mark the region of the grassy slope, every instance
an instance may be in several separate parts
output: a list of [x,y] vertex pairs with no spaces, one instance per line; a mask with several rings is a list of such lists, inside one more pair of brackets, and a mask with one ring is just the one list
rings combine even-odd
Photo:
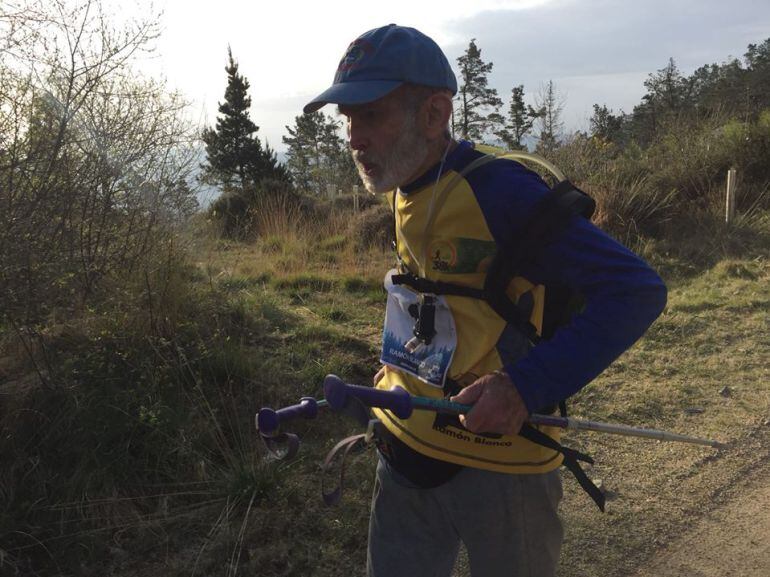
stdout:
[[[563,510],[567,529],[561,576],[624,575],[695,517],[714,505],[731,483],[768,456],[768,408],[770,404],[768,322],[766,311],[770,308],[770,265],[762,261],[726,261],[697,276],[667,279],[670,287],[669,308],[644,338],[572,402],[574,416],[653,427],[722,440],[731,446],[725,451],[586,433],[574,435],[570,442],[596,456],[597,463],[590,475],[601,480],[609,492],[608,512],[602,516],[569,476],[565,476],[566,497]],[[371,453],[359,457],[367,464],[353,468],[344,507],[325,511],[319,504],[316,463],[332,441],[318,442],[312,438],[340,435],[339,425],[327,419],[309,427],[300,463],[294,468],[285,498],[270,504],[284,518],[267,532],[253,526],[257,545],[252,551],[253,567],[262,575],[284,574],[359,575],[363,567],[368,496],[371,489]],[[374,288],[363,296],[316,282],[314,290],[306,290],[315,277],[290,276],[283,286],[281,298],[294,302],[309,320],[335,322],[339,330],[369,343],[374,353],[380,326],[381,304]],[[362,272],[375,287],[377,266]]]
[[[294,350],[302,363],[315,365],[317,371],[293,397],[281,392],[263,404],[277,405],[295,402],[300,394],[321,396],[320,385],[324,374],[335,373],[352,382],[367,384],[377,367],[377,350],[384,300],[381,277],[393,256],[377,250],[354,256],[341,239],[333,237],[323,240],[307,252],[301,250],[283,234],[280,239],[268,239],[255,246],[239,245],[201,254],[198,265],[212,277],[229,284],[237,294],[263,291],[280,309],[290,311],[309,334],[327,334],[326,349],[297,350],[292,333],[283,335],[286,348]],[[343,437],[360,432],[356,424],[323,412],[316,421],[298,423],[294,429],[302,439],[300,454],[292,462],[276,465],[282,472],[280,485],[275,487],[270,500],[258,504],[249,516],[245,532],[242,536],[222,534],[212,543],[204,539],[194,543],[175,569],[182,575],[189,575],[190,561],[203,544],[220,549],[209,554],[207,568],[223,567],[222,560],[228,553],[242,546],[243,553],[238,566],[238,574],[273,575],[355,575],[361,573],[365,562],[366,534],[368,508],[375,455],[372,449],[353,456],[347,473],[344,500],[342,507],[328,508],[321,501],[319,465],[326,453]],[[236,568],[229,563],[229,572]]]
[[[101,534],[111,536],[98,546],[83,539],[83,550],[89,549],[82,575],[303,575],[363,575],[368,509],[375,456],[371,450],[356,456],[349,468],[344,506],[328,509],[321,503],[318,464],[337,439],[358,431],[356,426],[330,415],[296,425],[304,444],[298,458],[288,463],[271,463],[251,432],[250,417],[259,406],[294,403],[300,395],[319,395],[322,376],[333,371],[353,382],[366,383],[377,366],[377,352],[384,298],[379,282],[392,257],[382,252],[356,253],[340,237],[326,237],[310,248],[284,235],[251,246],[235,245],[197,250],[198,283],[226,301],[227,321],[240,329],[226,329],[200,378],[224,383],[221,393],[235,405],[239,423],[229,422],[218,413],[202,419],[200,426],[221,425],[235,432],[242,469],[228,471],[227,459],[209,458],[210,447],[194,448],[190,456],[222,468],[216,475],[189,466],[189,476],[208,481],[211,505],[198,503],[187,511],[192,495],[175,507],[174,497],[142,498],[142,509],[84,495],[74,504],[83,511],[85,537],[102,507],[106,516]],[[734,482],[768,456],[770,387],[768,383],[770,266],[766,261],[726,261],[698,275],[669,275],[670,297],[668,309],[646,337],[573,400],[574,416],[648,426],[719,439],[731,444],[727,451],[583,433],[569,440],[598,460],[590,475],[601,479],[609,492],[608,513],[602,516],[569,476],[565,476],[564,514],[567,530],[561,576],[623,576],[697,516],[718,502]],[[213,432],[211,444],[215,449],[226,441]],[[719,394],[724,385],[730,386],[729,397]],[[57,540],[43,543],[53,551]]]
[[595,511],[570,480],[564,507],[568,530],[561,576],[625,575],[671,537],[685,529],[693,519],[718,504],[723,493],[770,455],[770,327],[767,312],[770,308],[770,262],[725,261],[696,278],[669,279],[670,295],[666,312],[640,342],[579,395],[573,404],[576,415],[665,429],[724,441],[730,446],[722,451],[675,443],[661,443],[592,434],[574,436],[575,443],[590,450],[598,462],[591,475],[600,478],[611,495],[606,516]]

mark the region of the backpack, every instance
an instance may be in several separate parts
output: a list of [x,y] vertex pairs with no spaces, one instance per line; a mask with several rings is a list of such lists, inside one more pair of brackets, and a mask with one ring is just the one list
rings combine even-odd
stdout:
[[[530,321],[533,301],[522,298],[515,302],[508,297],[507,288],[524,263],[537,257],[542,248],[553,242],[575,217],[590,219],[597,207],[594,200],[567,180],[557,168],[540,156],[518,151],[481,156],[466,167],[442,190],[442,197],[471,171],[497,159],[527,160],[540,164],[555,176],[558,182],[534,207],[528,221],[517,233],[509,246],[499,246],[487,271],[484,287],[480,289],[442,281],[434,281],[417,276],[410,272],[391,276],[393,284],[403,284],[422,294],[462,296],[484,300],[499,316],[522,332],[533,346],[552,337],[558,328],[569,323],[572,316],[584,306],[583,296],[565,285],[549,283],[545,285],[545,296],[542,325],[539,331]],[[599,489],[588,477],[577,461],[594,462],[589,456],[564,446],[525,422],[519,434],[530,441],[550,448],[562,454],[564,464],[573,474],[580,485],[603,511],[605,498]],[[381,451],[397,452],[401,461],[417,461],[408,468],[416,471],[435,470],[438,480],[454,474],[456,467],[418,454],[390,435],[385,434],[381,439]],[[429,342],[435,332],[431,313],[423,315],[423,308],[431,312],[431,307],[422,306],[415,327],[415,336]],[[447,395],[456,394],[460,389],[451,383],[444,390]],[[566,400],[561,400],[558,404],[561,416],[567,417]],[[554,413],[556,406],[541,408],[538,413]],[[396,193],[393,193],[393,213],[395,208]],[[430,462],[432,467],[426,467],[425,462]]]
[[[542,327],[540,331],[529,322],[532,304],[521,298],[518,303],[511,300],[507,293],[507,287],[526,261],[534,259],[544,247],[555,239],[575,216],[590,219],[596,207],[594,200],[567,180],[559,170],[546,160],[534,154],[519,151],[500,154],[488,154],[473,161],[452,181],[442,190],[442,195],[452,189],[456,183],[477,168],[497,159],[528,160],[541,164],[557,177],[558,183],[534,206],[528,222],[519,231],[509,246],[499,246],[488,269],[484,287],[480,289],[442,281],[434,281],[422,278],[409,272],[393,276],[393,284],[405,284],[420,293],[461,296],[485,300],[498,315],[521,331],[533,346],[544,339],[550,339],[559,327],[568,323],[572,315],[583,307],[582,297],[566,286],[557,284],[546,284]],[[395,214],[395,193],[393,199],[393,211]],[[421,327],[429,332],[431,327]]]

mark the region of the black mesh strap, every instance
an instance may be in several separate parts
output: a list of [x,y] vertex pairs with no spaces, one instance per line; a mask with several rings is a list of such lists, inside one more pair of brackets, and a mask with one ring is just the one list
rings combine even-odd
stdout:
[[550,190],[557,198],[557,204],[559,209],[579,215],[589,219],[591,218],[596,208],[596,204],[594,200],[584,192],[575,186],[569,180],[565,180],[560,182]]
[[532,344],[536,344],[540,341],[536,328],[530,321],[531,311],[526,311],[510,299],[507,293],[507,288],[513,276],[513,263],[508,260],[508,254],[502,254],[498,249],[487,271],[483,292],[484,298],[489,305],[500,317],[523,333]]
[[593,459],[588,455],[562,445],[541,431],[525,423],[519,433],[519,435],[532,442],[546,447],[563,454],[563,464],[574,476],[583,489],[587,492],[602,512],[605,510],[605,496],[581,468],[578,461],[583,461],[593,464]]
[[439,295],[465,296],[484,300],[486,296],[483,290],[461,285],[440,281],[434,281],[416,276],[410,273],[392,275],[391,280],[394,285],[406,285],[418,292],[423,293]]
[[[503,279],[504,272],[498,267],[490,267],[487,274],[487,281],[484,289],[480,289],[441,281],[435,281],[418,277],[410,273],[393,275],[391,279],[394,285],[406,285],[418,292],[439,295],[464,296],[484,300],[502,318],[519,329],[534,343],[539,341],[536,328],[529,322],[529,314],[527,314],[512,301],[508,297],[504,290],[497,290],[496,287],[505,285],[510,278]],[[494,275],[500,275],[499,279]]]

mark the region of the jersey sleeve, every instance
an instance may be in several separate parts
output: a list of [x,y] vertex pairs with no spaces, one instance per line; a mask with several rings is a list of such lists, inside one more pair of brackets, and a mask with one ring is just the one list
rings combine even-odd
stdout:
[[[521,360],[505,367],[531,413],[571,396],[596,377],[637,340],[660,314],[666,303],[666,289],[664,283],[646,262],[584,218],[575,217],[564,231],[538,253],[533,261],[523,266],[520,275],[537,284],[560,283],[578,292],[585,298],[585,308],[573,317],[569,324],[559,328],[551,339],[538,344]],[[527,214],[549,189],[534,172],[512,166],[498,171],[484,170],[485,174],[469,175],[469,180],[496,242],[501,246],[508,246],[517,231],[527,220]]]

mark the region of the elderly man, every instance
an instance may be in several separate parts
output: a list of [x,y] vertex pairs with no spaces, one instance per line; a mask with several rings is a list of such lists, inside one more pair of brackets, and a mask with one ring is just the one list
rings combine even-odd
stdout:
[[[461,541],[466,547],[473,576],[554,576],[563,532],[557,511],[561,493],[557,431],[525,425],[528,415],[560,402],[588,383],[643,334],[664,307],[666,291],[659,277],[640,259],[578,215],[570,216],[543,246],[531,246],[527,225],[551,192],[538,175],[513,161],[487,157],[469,142],[453,140],[448,129],[457,82],[445,56],[435,42],[415,29],[391,25],[366,32],[350,45],[338,66],[333,85],[305,107],[306,114],[334,102],[346,118],[349,144],[361,178],[370,193],[387,193],[394,210],[398,268],[385,276],[388,298],[380,369],[374,386],[389,389],[397,385],[416,395],[451,398],[474,406],[465,418],[420,411],[403,421],[388,411],[374,410],[384,427],[370,520],[368,574],[372,576],[450,576]],[[565,286],[584,297],[584,307],[548,340],[541,340],[528,327],[541,328],[549,285]],[[506,277],[505,293],[523,314],[508,315],[481,293],[488,275],[514,253],[527,255],[516,263],[515,278]]]

